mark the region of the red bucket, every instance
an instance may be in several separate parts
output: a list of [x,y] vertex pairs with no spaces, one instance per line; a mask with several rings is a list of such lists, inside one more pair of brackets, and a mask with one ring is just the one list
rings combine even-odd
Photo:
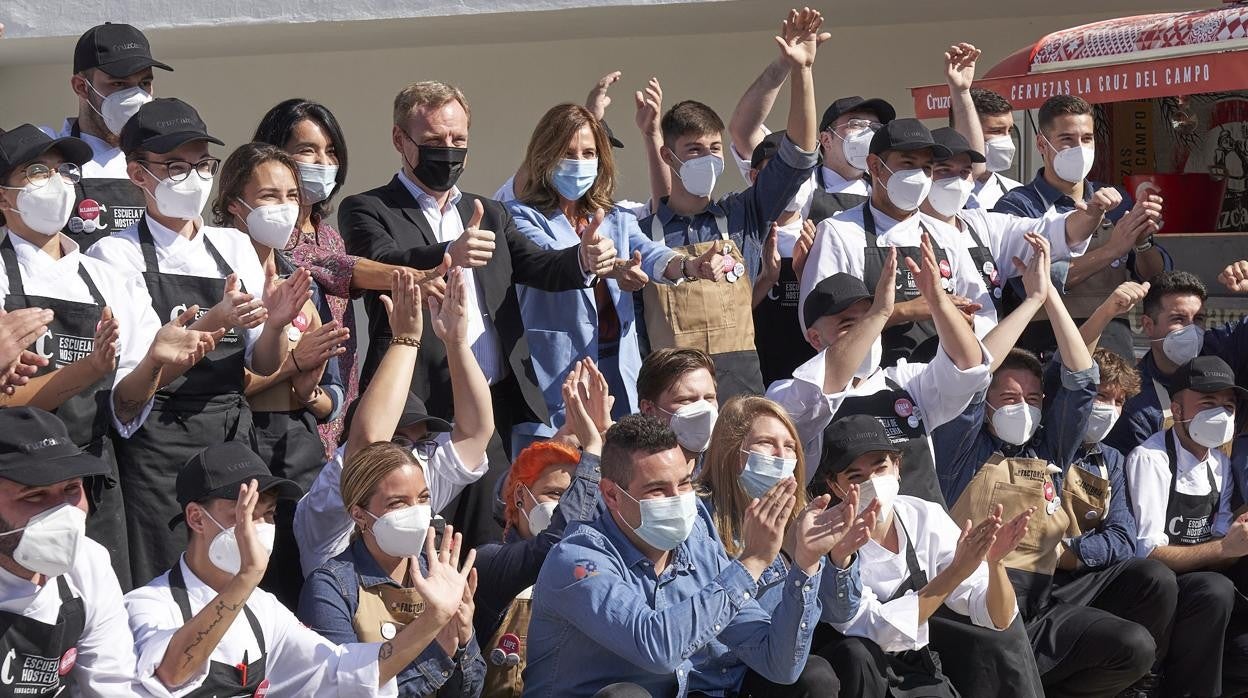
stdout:
[[1164,234],[1177,233],[1203,233],[1216,231],[1226,185],[1225,180],[1218,180],[1205,173],[1188,173],[1184,174],[1150,174],[1132,175],[1125,178],[1125,188],[1137,202],[1145,194],[1159,194],[1163,199],[1162,227],[1159,232]]

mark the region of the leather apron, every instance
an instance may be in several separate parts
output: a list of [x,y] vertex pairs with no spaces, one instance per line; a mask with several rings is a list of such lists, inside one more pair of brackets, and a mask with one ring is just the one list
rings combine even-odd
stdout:
[[85,631],[85,606],[82,598],[73,596],[63,574],[55,578],[60,600],[60,607],[55,624],[44,623],[13,612],[0,611],[0,698],[17,698],[59,695],[68,687],[76,686],[76,682],[71,673],[77,661],[77,644]]
[[[244,341],[240,331],[232,327],[205,358],[156,393],[152,410],[142,427],[127,439],[119,439],[116,445],[123,494],[127,501],[144,503],[142,507],[129,507],[126,512],[133,582],[140,586],[176,564],[185,547],[186,531],[182,526],[170,532],[167,522],[182,511],[175,497],[176,473],[188,459],[209,445],[239,440],[251,446],[251,413],[243,397]],[[144,278],[157,316],[165,323],[192,305],[199,305],[202,314],[221,300],[226,277],[233,272],[208,238],[203,244],[218,266],[220,278],[160,273],[155,246],[145,217],[138,223],[138,236],[145,264]]]
[[1110,507],[1112,492],[1108,471],[1103,455],[1099,453],[1089,454],[1089,459],[1097,466],[1098,472],[1094,473],[1075,464],[1070,465],[1060,483],[1062,506],[1069,519],[1066,536],[1073,538],[1098,529],[1106,517]]
[[[74,185],[76,198],[72,214],[62,232],[78,244],[84,253],[99,239],[124,230],[141,218],[146,208],[144,192],[127,178],[84,178]],[[72,137],[81,138],[81,132],[76,119],[70,131]]]
[[[930,320],[899,324],[885,329],[882,335],[883,352],[881,366],[895,365],[901,358],[911,361],[926,361],[935,355],[939,343],[934,323]],[[891,247],[879,247],[877,227],[869,204],[862,204],[862,212],[865,243],[864,252],[863,281],[868,289],[874,289],[879,279]],[[910,301],[921,297],[914,276],[903,259],[910,258],[921,264],[921,246],[897,246],[896,292],[895,297],[896,302]],[[952,270],[947,252],[933,241],[934,251],[941,276],[941,287],[948,293],[952,288]],[[920,229],[930,234],[925,225],[920,221]]]
[[359,642],[366,643],[382,642],[391,640],[409,623],[416,619],[424,610],[424,600],[415,589],[394,587],[386,582],[372,587],[367,588],[360,586],[357,609],[353,618],[353,625]]
[[1205,495],[1192,495],[1180,493],[1176,490],[1177,474],[1177,454],[1173,429],[1165,433],[1165,443],[1171,475],[1166,516],[1166,530],[1170,545],[1195,545],[1209,541],[1213,537],[1212,526],[1219,507],[1220,493],[1217,487],[1212,467],[1206,459],[1205,463],[1210,492]]
[[[91,514],[87,522],[87,534],[109,550],[113,566],[123,590],[131,588],[123,497],[118,485],[117,462],[111,437],[111,400],[115,371],[110,371],[89,387],[64,401],[53,413],[65,423],[69,435],[76,445],[108,464],[108,474],[87,479],[84,483],[91,500]],[[87,358],[94,349],[94,336],[106,302],[84,265],[78,264],[78,274],[93,299],[92,304],[26,294],[15,249],[10,238],[6,236],[0,244],[0,259],[4,263],[9,291],[5,298],[5,310],[9,312],[28,307],[38,307],[54,311],[47,332],[32,345],[31,350],[49,359],[48,365],[39,369],[36,375],[44,375]]]
[[522,673],[526,665],[527,649],[527,634],[532,612],[532,586],[518,594],[509,607],[501,625],[488,644],[486,673],[482,698],[521,698],[523,691]]
[[[201,685],[186,695],[191,698],[263,698],[267,692],[270,683],[267,678],[267,651],[264,635],[258,620],[250,608],[244,604],[243,612],[262,654],[253,661],[248,661],[245,652],[243,662],[234,666],[210,660],[207,675]],[[190,622],[192,616],[184,578],[180,563],[174,565],[169,572],[170,591],[180,611],[184,623]]]

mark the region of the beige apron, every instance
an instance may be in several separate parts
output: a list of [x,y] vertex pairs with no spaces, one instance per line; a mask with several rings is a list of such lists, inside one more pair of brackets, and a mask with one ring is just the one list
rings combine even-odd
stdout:
[[[673,348],[696,348],[713,355],[742,351],[755,351],[752,305],[752,286],[748,273],[742,273],[736,282],[684,281],[678,284],[648,283],[643,290],[646,327],[652,349]],[[731,242],[726,230],[726,217],[716,216],[716,225],[720,235],[720,240],[672,248],[676,252],[696,258],[715,245],[722,245],[727,240],[729,249],[725,254],[744,268],[743,252]],[[664,239],[662,225],[657,215],[652,218],[651,234],[658,242]]]
[[[1090,317],[1100,304],[1122,283],[1131,280],[1131,274],[1127,264],[1127,257],[1115,259],[1107,266],[1092,275],[1081,283],[1063,292],[1062,296],[1068,311],[1072,318],[1083,319]],[[1110,240],[1112,228],[1102,225],[1093,234],[1085,254],[1089,254],[1094,250],[1104,245]],[[1038,314],[1036,319],[1040,319],[1044,315]]]
[[360,643],[368,643],[392,640],[402,628],[420,615],[424,608],[423,599],[415,589],[402,589],[384,583],[368,588],[360,587],[357,609],[353,619],[353,625]]
[[1110,506],[1112,492],[1106,466],[1098,459],[1097,464],[1102,475],[1095,474],[1073,464],[1068,467],[1063,485],[1062,500],[1062,508],[1070,519],[1065,536],[1075,537],[1098,528],[1106,517]]
[[527,633],[531,617],[532,605],[531,598],[532,586],[519,594],[510,606],[502,623],[486,647],[487,667],[482,698],[520,698],[523,692],[522,673],[526,665]]

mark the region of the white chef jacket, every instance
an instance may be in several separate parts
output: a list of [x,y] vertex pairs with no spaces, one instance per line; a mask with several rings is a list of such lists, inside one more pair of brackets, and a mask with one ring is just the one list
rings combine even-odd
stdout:
[[[58,261],[36,246],[3,227],[0,231],[0,237],[6,237],[12,242],[26,293],[74,302],[95,303],[89,290],[79,275],[79,264],[86,270],[118,322],[119,328],[118,360],[113,385],[127,377],[145,356],[161,326],[142,278],[121,272],[98,260],[82,254],[77,243],[60,233],[62,256]],[[126,424],[119,423],[114,412],[113,422],[118,431],[127,437],[141,427],[152,407],[150,399],[135,419]],[[9,294],[7,271],[0,259],[0,300]]]
[[960,220],[963,244],[969,249],[978,246],[964,225],[969,224],[992,253],[998,271],[1006,278],[1020,275],[1012,263],[1012,258],[1017,257],[1027,264],[1033,252],[1023,236],[1033,231],[1045,237],[1050,242],[1050,257],[1052,261],[1064,260],[1080,256],[1087,250],[1091,237],[1073,246],[1067,244],[1066,223],[1073,211],[1063,214],[1052,211],[1043,218],[1034,219],[994,212],[981,208],[960,210],[957,215]]
[[[933,244],[945,250],[949,261],[953,293],[981,304],[982,308],[975,314],[975,335],[982,338],[996,325],[997,317],[991,296],[966,248],[962,232],[919,211],[902,222],[891,218],[872,206],[871,211],[877,226],[877,245],[881,247],[895,246],[918,247],[921,243],[921,222],[931,234]],[[848,273],[859,278],[864,278],[866,236],[864,231],[862,206],[857,206],[818,223],[815,240],[803,272],[800,286],[799,315],[805,331],[804,306],[806,298],[818,282],[836,273]],[[904,264],[900,256],[897,263]]]
[[[870,184],[860,176],[849,181],[827,166],[820,166],[819,170],[813,171],[808,181],[804,182],[795,195],[794,199],[801,202],[802,219],[808,219],[815,191],[819,188],[819,179],[817,175],[821,170],[824,191],[831,194],[844,193],[866,196],[870,196]],[[733,144],[729,150],[747,186],[752,184],[750,177],[752,152],[742,155]],[[759,131],[762,137],[770,135],[772,130],[761,124]],[[781,253],[787,257],[792,254]]]
[[[121,589],[112,568],[108,551],[93,540],[83,537],[71,570],[67,574],[68,585],[73,595],[83,599],[85,612],[84,631],[76,646],[77,656],[71,674],[77,685],[68,693],[75,696],[129,698],[133,696],[132,682],[135,664],[134,643],[123,607]],[[61,604],[58,584],[54,577],[39,587],[0,568],[0,610],[20,615],[43,623],[54,624],[59,614]],[[0,658],[0,680],[7,684],[8,662]]]
[[[1170,545],[1167,529],[1167,513],[1170,491],[1171,473],[1164,439],[1166,432],[1162,431],[1152,435],[1129,453],[1125,463],[1125,471],[1133,513],[1137,523],[1137,556],[1148,557],[1155,548]],[[1231,503],[1232,491],[1229,460],[1219,449],[1210,449],[1205,459],[1197,459],[1175,436],[1175,448],[1178,461],[1175,489],[1182,494],[1197,495],[1208,495],[1210,491],[1207,463],[1212,466],[1214,486],[1219,490],[1219,504],[1212,525],[1212,532],[1215,537],[1225,536],[1232,520]]]
[[[159,273],[197,276],[208,278],[224,278],[212,256],[205,247],[204,240],[208,239],[237,276],[244,290],[262,301],[265,287],[265,273],[250,237],[236,229],[208,226],[197,220],[199,231],[193,238],[187,239],[150,217],[146,217],[155,247]],[[141,275],[145,270],[143,255],[138,241],[138,222],[125,229],[99,240],[88,249],[87,255],[104,262],[120,272],[139,276],[139,283],[146,287]],[[243,331],[246,364],[250,367],[253,348],[263,331],[262,325]],[[146,305],[151,307],[150,297]]]
[[[126,158],[119,146],[112,145],[94,135],[83,132],[77,136],[92,148],[92,160],[81,165],[82,178],[99,179],[128,179]],[[47,125],[39,128],[51,138],[73,137],[72,129],[77,117],[65,118],[59,133]]]
[[[854,379],[839,392],[830,394],[823,393],[826,349],[797,368],[792,378],[773,382],[765,396],[783,406],[794,423],[803,446],[806,463],[820,463],[824,430],[830,424],[846,398],[869,395],[889,389],[886,381],[891,380],[905,390],[914,398],[916,414],[920,414],[928,433],[928,446],[931,451],[930,431],[960,415],[978,393],[987,389],[991,381],[991,356],[981,343],[983,363],[965,371],[959,369],[941,346],[930,363],[912,363],[902,360],[895,366],[875,370],[864,379]],[[812,479],[816,468],[807,468],[807,480]]]
[[1005,193],[1015,188],[1022,186],[1022,183],[998,173],[992,173],[984,181],[976,180],[971,199],[968,201],[967,208],[978,208],[986,210],[991,210]]
[[[340,489],[340,483],[345,447],[341,446],[324,466],[309,490],[298,503],[293,525],[300,552],[301,566],[305,577],[320,566],[346,549],[349,545],[354,523],[344,505]],[[460,458],[448,432],[441,432],[431,436],[440,444],[427,464],[420,461],[431,496],[431,509],[436,514],[444,508],[468,485],[478,481],[488,470],[488,459],[484,454],[474,469],[469,469]]]
[[[245,654],[248,661],[254,661],[263,654],[266,658],[266,675],[271,696],[334,696],[347,697],[398,696],[395,678],[379,686],[378,652],[382,643],[356,643],[336,645],[305,626],[269,592],[257,588],[246,602],[261,627],[266,647],[260,649],[245,614],[240,612],[210,656],[210,660],[234,666],[242,662]],[[209,662],[205,663],[190,680],[178,688],[167,688],[155,674],[174,635],[185,623],[169,586],[168,572],[148,584],[125,595],[124,602],[130,618],[138,660],[135,672],[135,690],[140,695],[171,698],[188,695],[202,685],[208,674]],[[179,561],[186,586],[191,615],[198,613],[217,596],[217,592],[193,574],[183,558]]]
[[[858,610],[848,622],[831,624],[843,635],[868,638],[888,653],[920,649],[928,644],[928,622],[918,623],[919,597],[915,591],[908,591],[901,598],[885,603],[910,575],[906,561],[907,531],[911,535],[917,561],[930,579],[950,565],[953,560],[961,530],[939,505],[906,495],[898,495],[894,504],[894,515],[905,527],[895,524],[899,547],[896,554],[871,539],[859,550],[862,594]],[[987,564],[982,561],[974,572],[959,584],[943,603],[951,610],[969,617],[975,625],[996,630],[987,607],[989,580]]]

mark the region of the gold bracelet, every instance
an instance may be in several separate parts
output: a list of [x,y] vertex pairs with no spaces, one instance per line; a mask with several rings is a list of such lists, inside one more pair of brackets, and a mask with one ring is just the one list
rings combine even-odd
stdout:
[[421,343],[420,339],[411,337],[401,336],[396,336],[391,338],[390,343],[392,344],[398,344],[413,347],[418,349],[421,347]]

